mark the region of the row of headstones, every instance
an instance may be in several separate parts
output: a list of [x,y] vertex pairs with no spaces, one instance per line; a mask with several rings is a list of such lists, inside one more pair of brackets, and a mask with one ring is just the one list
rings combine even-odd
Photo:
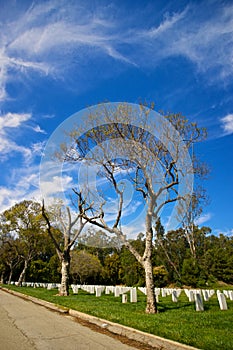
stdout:
[[[203,298],[206,302],[215,294],[215,290],[194,290],[184,289],[184,291],[190,302],[195,302],[196,311],[204,311],[204,307]],[[177,302],[182,290],[181,289],[161,288],[155,288],[155,293],[157,302],[159,302],[159,296],[161,291],[161,297],[165,297],[168,295],[172,295],[172,300],[173,302]],[[229,298],[232,302],[233,300],[233,291],[231,290],[224,290],[221,293],[218,289],[217,293],[217,297],[219,304],[221,310],[228,310],[226,298]],[[146,288],[142,287],[144,288],[139,288],[145,295],[146,293]]]
[[[127,303],[127,294],[124,293],[130,292],[130,302],[137,302],[137,289],[132,287],[110,286],[87,286],[89,285],[82,286],[80,285],[79,287],[84,290],[88,292],[94,294],[94,292],[98,298],[105,290],[105,294],[113,293],[117,297],[122,295],[122,303]],[[196,311],[204,311],[204,306],[203,299],[207,302],[215,294],[215,290],[194,290],[184,289],[184,291],[190,302],[195,302]],[[159,296],[165,297],[171,294],[173,302],[178,302],[178,299],[183,289],[164,288],[155,288],[156,301],[159,302]],[[226,299],[226,297],[233,301],[233,291],[224,290],[222,293],[218,289],[217,296],[220,308],[220,310],[228,310]],[[138,287],[138,289],[146,295],[146,287]],[[77,287],[73,285],[73,292],[78,292]]]
[[[215,294],[215,290],[184,290],[186,294],[189,299],[189,301],[195,301],[197,311],[204,311],[204,307],[203,298],[205,302],[208,302],[211,297]],[[229,298],[232,302],[233,300],[233,291],[229,290],[223,290],[223,292],[217,290],[217,297],[219,304],[220,310],[227,310],[228,308],[226,298]]]
[[104,291],[108,296],[111,292],[116,297],[122,296],[122,303],[126,303],[127,301],[127,292],[130,292],[130,302],[137,302],[137,291],[136,287],[113,286],[107,286],[87,285],[71,285],[72,290],[74,294],[78,294],[78,290],[81,289],[91,294],[95,294],[97,298],[98,297],[102,297],[101,296]]
[[[137,302],[137,291],[136,287],[110,286],[84,285],[76,285],[72,284],[71,287],[74,294],[78,294],[78,290],[79,288],[91,294],[95,294],[99,298],[103,293],[108,294],[113,293],[116,298],[122,295],[122,303],[127,303],[127,292],[130,292],[130,302]],[[184,289],[184,291],[190,302],[195,302],[196,311],[204,311],[204,306],[203,299],[207,302],[216,292],[213,290],[206,290]],[[171,294],[173,302],[178,302],[178,299],[183,289],[163,288],[155,288],[156,301],[159,302],[159,296],[165,297]],[[219,304],[221,310],[227,310],[228,308],[226,298],[228,298],[233,301],[233,290],[223,290],[223,292],[217,290],[217,297]],[[35,288],[40,287],[46,288],[49,290],[56,288],[60,289],[60,284],[56,283],[43,283],[27,282],[23,282],[22,286]],[[146,295],[146,287],[138,287],[139,290]],[[17,282],[11,282],[11,284],[17,284]]]
[[[60,288],[60,284],[56,283],[49,283],[33,282],[22,282],[22,286],[25,287],[42,288],[52,289],[56,288]],[[16,285],[17,287],[18,283],[19,282],[13,282],[12,280],[11,285]]]

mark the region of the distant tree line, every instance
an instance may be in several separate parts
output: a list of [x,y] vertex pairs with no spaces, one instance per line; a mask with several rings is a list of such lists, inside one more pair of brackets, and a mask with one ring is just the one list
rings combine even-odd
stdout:
[[[181,228],[165,233],[162,225],[158,219],[156,230],[157,234],[153,242],[152,260],[153,264],[153,273],[155,286],[161,287],[169,285],[200,287],[213,286],[218,280],[228,284],[233,284],[233,236],[229,237],[222,234],[218,236],[212,235],[210,227],[193,226],[193,233],[195,248],[195,255],[190,247],[185,230]],[[46,225],[41,212],[41,205],[32,201],[23,201],[1,214],[0,231],[0,271],[1,283],[9,283],[13,281],[18,281],[19,285],[24,281],[45,282],[61,282],[61,263],[56,252],[56,248],[46,230]],[[111,285],[122,284],[132,286],[145,286],[145,271],[134,256],[126,247],[119,244],[115,237],[111,237],[102,231],[95,231],[88,229],[77,241],[71,253],[70,283],[83,284],[100,284]],[[145,237],[143,233],[139,233],[136,239],[129,241],[140,254],[145,248]],[[53,233],[58,245],[62,246],[62,233],[55,229]]]

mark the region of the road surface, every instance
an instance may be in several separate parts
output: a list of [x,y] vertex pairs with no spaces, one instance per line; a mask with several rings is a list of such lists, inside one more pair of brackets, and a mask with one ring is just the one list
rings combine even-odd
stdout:
[[66,316],[50,311],[43,307],[0,290],[0,349],[3,350],[133,350],[134,348],[122,343],[118,340],[103,334],[94,331],[74,321],[70,316]]

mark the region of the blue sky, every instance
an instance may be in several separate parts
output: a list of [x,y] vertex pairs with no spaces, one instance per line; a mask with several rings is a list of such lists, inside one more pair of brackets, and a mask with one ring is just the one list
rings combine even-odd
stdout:
[[157,111],[181,112],[189,119],[208,129],[208,140],[196,146],[196,150],[202,159],[208,163],[211,169],[208,181],[204,183],[211,201],[199,220],[199,224],[210,226],[215,234],[222,232],[229,235],[233,233],[232,207],[233,189],[233,164],[232,160],[233,138],[233,6],[232,1],[92,1],[0,1],[0,163],[1,168],[0,187],[0,212],[24,198],[39,198],[39,167],[41,155],[47,140],[55,129],[72,114],[88,106],[105,101],[117,102],[122,101],[137,103],[141,100],[154,101]]

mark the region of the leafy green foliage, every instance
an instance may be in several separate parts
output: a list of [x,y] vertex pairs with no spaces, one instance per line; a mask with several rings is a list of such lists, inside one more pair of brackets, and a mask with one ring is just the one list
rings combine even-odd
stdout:
[[99,278],[103,268],[102,267],[100,262],[98,258],[84,250],[78,252],[76,251],[72,251],[71,256],[71,267],[70,272],[72,276],[73,280],[73,282],[77,284],[78,283],[84,284],[85,283],[93,284],[97,283],[98,285],[98,278]]

